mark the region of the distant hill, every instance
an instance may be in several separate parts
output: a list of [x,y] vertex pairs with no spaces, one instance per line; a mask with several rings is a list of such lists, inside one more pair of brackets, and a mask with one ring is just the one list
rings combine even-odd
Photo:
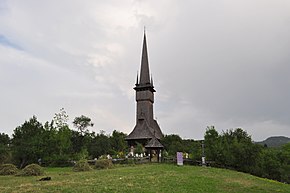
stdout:
[[260,142],[255,142],[258,144],[264,145],[265,144],[269,147],[279,147],[290,142],[290,138],[283,136],[273,136],[275,137],[270,137],[265,140]]

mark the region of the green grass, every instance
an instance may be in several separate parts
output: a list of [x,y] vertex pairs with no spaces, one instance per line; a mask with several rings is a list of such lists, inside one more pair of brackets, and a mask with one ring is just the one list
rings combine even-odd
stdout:
[[142,165],[123,167],[115,167],[114,169],[102,170],[95,170],[87,172],[72,172],[72,168],[45,168],[45,176],[49,176],[53,179],[50,181],[37,181],[42,177],[26,177],[4,176],[0,176],[0,192],[71,192],[160,192],[191,192],[202,193],[206,192],[211,193],[217,192],[218,193],[226,192],[237,193],[261,193],[290,192],[290,185],[285,184],[270,180],[255,177],[251,175],[223,169],[188,166],[179,166],[164,164],[147,164]]

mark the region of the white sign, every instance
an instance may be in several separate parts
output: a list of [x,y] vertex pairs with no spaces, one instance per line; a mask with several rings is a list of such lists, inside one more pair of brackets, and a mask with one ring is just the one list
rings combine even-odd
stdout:
[[181,152],[177,152],[177,165],[183,165],[183,153]]

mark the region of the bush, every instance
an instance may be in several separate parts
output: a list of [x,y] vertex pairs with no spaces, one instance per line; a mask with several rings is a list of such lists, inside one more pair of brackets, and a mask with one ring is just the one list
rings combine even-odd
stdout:
[[133,158],[128,158],[121,160],[118,162],[117,163],[129,165],[135,165],[135,159]]
[[28,165],[22,170],[16,175],[18,176],[39,176],[44,174],[44,171],[42,167],[37,164],[32,164]]
[[18,170],[16,166],[12,164],[4,164],[0,166],[0,175],[14,175],[19,172],[18,171]]
[[113,167],[113,165],[112,160],[108,159],[102,159],[100,160],[96,160],[95,167],[97,169],[109,169]]
[[73,171],[78,172],[84,171],[88,171],[92,170],[92,169],[89,164],[88,161],[83,159],[84,160],[80,160],[74,165],[73,170]]

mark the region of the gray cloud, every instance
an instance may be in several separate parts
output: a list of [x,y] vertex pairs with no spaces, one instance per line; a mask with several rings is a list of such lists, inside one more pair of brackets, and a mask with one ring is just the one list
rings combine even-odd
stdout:
[[[147,29],[150,69],[153,74],[157,91],[156,95],[155,114],[165,134],[176,133],[186,138],[202,138],[207,125],[215,125],[219,131],[242,126],[257,141],[272,135],[283,135],[290,136],[289,105],[290,92],[288,88],[290,67],[290,40],[289,36],[290,28],[290,4],[287,0],[272,1],[268,0],[208,1],[124,1],[120,2],[112,0],[104,2],[98,1],[50,1],[44,2],[28,0],[24,2],[18,1],[1,1],[0,27],[2,42],[0,39],[0,69],[1,105],[0,114],[2,118],[0,125],[1,132],[12,133],[13,129],[35,113],[41,121],[51,120],[55,112],[64,107],[72,119],[82,114],[92,117],[95,124],[94,131],[118,129],[128,133],[134,125],[135,117],[135,106],[133,86],[135,82],[136,72],[140,66],[140,60],[143,25]],[[11,45],[16,45],[22,48],[21,50]]]

